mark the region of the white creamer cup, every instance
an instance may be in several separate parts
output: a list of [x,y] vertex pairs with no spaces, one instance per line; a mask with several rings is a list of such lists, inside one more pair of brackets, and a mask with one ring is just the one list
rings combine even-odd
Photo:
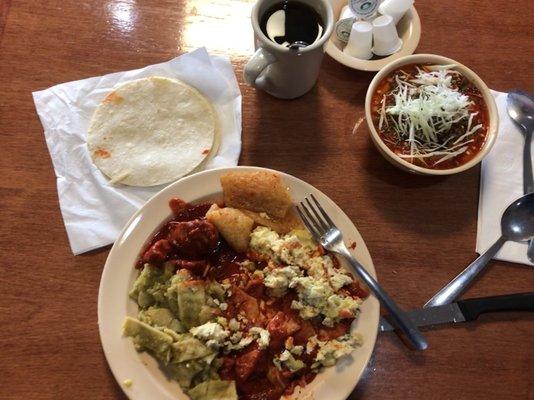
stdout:
[[356,15],[347,4],[341,9],[339,20],[341,20],[349,18],[355,18],[356,16]]
[[374,15],[378,12],[379,0],[348,0],[348,6],[358,19],[363,19],[368,20],[372,19]]
[[344,43],[348,43],[352,27],[355,21],[355,18],[346,18],[340,20],[336,22],[334,29],[335,34],[338,40]]
[[344,42],[342,43],[347,43],[350,35],[352,26],[356,19],[356,16],[348,5],[345,5],[342,9],[338,20],[335,25],[334,30],[335,35],[339,41]]
[[373,55],[371,50],[372,46],[373,28],[372,24],[366,21],[358,21],[353,24],[347,46],[343,50],[344,53],[353,57],[366,60],[370,59]]
[[379,6],[378,10],[381,15],[388,15],[392,17],[396,25],[409,9],[410,9],[414,2],[414,0],[384,0]]
[[388,15],[384,15],[373,20],[373,43],[374,41],[372,52],[379,56],[387,56],[396,53],[401,49],[403,42],[399,37],[392,17]]

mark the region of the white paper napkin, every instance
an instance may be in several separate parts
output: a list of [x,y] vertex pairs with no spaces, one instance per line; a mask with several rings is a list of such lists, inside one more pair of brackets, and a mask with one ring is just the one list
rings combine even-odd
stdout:
[[[480,254],[485,252],[501,235],[500,222],[502,214],[509,204],[523,195],[523,166],[522,159],[524,141],[523,136],[519,129],[508,116],[506,108],[506,93],[492,91],[497,105],[499,116],[499,130],[496,142],[490,153],[485,158],[482,163],[478,217],[476,251]],[[494,259],[532,265],[527,259],[527,243],[507,242]]]
[[94,110],[109,91],[121,83],[153,75],[177,78],[197,88],[212,101],[218,113],[221,126],[221,140],[216,155],[204,165],[202,169],[237,165],[241,147],[241,95],[231,64],[227,58],[211,56],[202,48],[160,64],[152,65],[136,70],[115,73],[57,85],[45,90],[33,93],[34,102],[41,121],[57,179],[59,203],[73,254],[80,254],[113,243],[124,225],[136,210],[166,185],[149,188],[133,187],[109,184],[107,180],[92,162],[86,146],[86,132]]

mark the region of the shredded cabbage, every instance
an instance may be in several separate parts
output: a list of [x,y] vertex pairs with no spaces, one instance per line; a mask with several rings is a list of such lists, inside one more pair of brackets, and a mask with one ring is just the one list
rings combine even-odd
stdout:
[[[403,141],[409,143],[410,153],[400,156],[404,158],[425,159],[436,156],[443,156],[433,163],[435,165],[461,154],[468,149],[468,144],[474,142],[473,135],[482,127],[481,123],[473,126],[473,119],[477,114],[470,111],[470,107],[473,103],[467,95],[463,94],[453,87],[452,78],[460,73],[452,69],[454,65],[441,66],[433,66],[424,70],[418,68],[418,72],[415,77],[408,75],[402,71],[395,76],[396,87],[391,94],[394,101],[392,105],[386,106],[386,95],[382,99],[379,114],[379,130],[384,124],[391,125],[398,142]],[[457,123],[465,123],[466,127],[465,133],[458,135],[450,135],[451,128]]]

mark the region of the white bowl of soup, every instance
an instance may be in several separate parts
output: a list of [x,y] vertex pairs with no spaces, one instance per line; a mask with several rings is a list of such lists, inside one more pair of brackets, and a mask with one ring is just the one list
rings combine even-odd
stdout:
[[448,175],[462,172],[478,164],[490,150],[496,139],[498,128],[498,114],[495,102],[488,87],[474,72],[462,64],[443,56],[427,54],[418,54],[404,57],[389,63],[374,77],[367,91],[365,106],[366,118],[373,142],[384,157],[397,167],[410,172],[427,175]]

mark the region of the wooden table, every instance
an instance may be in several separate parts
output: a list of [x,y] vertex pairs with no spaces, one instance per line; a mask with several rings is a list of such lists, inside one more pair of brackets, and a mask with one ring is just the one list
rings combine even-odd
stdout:
[[[392,167],[373,148],[364,125],[352,134],[354,123],[364,114],[363,105],[367,86],[374,75],[345,68],[326,55],[317,87],[296,101],[282,101],[243,85],[242,67],[253,50],[249,17],[252,2],[245,0],[148,0],[70,1],[0,0],[0,170],[0,240],[2,255],[0,266],[0,399],[125,399],[109,370],[98,338],[96,304],[100,276],[109,248],[74,257],[70,250],[58,204],[54,173],[30,93],[55,84],[160,62],[204,44],[211,51],[230,55],[243,93],[243,148],[240,164],[274,168],[300,177],[327,193],[355,222],[367,243],[383,286],[406,308],[419,307],[440,287],[477,256],[474,252],[480,168],[446,179],[411,176]],[[380,334],[372,360],[350,399],[534,399],[534,315],[514,313],[483,317],[476,323],[444,327],[426,332],[431,347],[423,354],[407,350],[393,334]],[[531,26],[534,9],[532,1],[495,2],[426,0],[417,4],[424,30],[417,52],[442,54],[469,65],[494,89],[505,91],[518,87],[534,92],[534,31]],[[502,294],[534,290],[534,269],[495,261],[465,297]]]

